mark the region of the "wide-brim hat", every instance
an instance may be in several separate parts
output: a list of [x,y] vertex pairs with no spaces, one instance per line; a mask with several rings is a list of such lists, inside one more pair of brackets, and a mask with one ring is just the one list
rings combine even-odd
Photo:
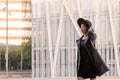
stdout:
[[78,24],[81,29],[81,24],[85,24],[85,27],[86,25],[89,29],[92,25],[92,23],[88,20],[82,19],[84,18],[79,18],[77,21]]

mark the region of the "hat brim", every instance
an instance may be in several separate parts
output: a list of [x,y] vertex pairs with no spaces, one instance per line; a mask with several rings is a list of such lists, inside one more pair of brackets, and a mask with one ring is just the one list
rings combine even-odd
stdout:
[[77,22],[80,28],[81,28],[81,24],[85,24],[87,27],[91,27],[91,22],[88,20],[82,19],[84,18],[79,18]]

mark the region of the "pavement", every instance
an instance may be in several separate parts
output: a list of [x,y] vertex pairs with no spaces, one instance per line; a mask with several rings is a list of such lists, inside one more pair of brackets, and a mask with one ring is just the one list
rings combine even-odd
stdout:
[[[11,71],[9,72],[9,76],[7,79],[6,76],[5,72],[1,72],[0,70],[0,80],[77,80],[77,78],[31,78],[31,71],[21,71],[23,72],[19,71]],[[97,79],[95,80],[120,80],[120,77],[106,77],[102,76],[104,77],[97,77]],[[91,79],[87,79],[85,80],[89,80]]]
[[[9,71],[8,73],[8,77],[11,78],[31,78],[31,71]],[[4,71],[0,71],[0,79],[1,80],[1,78],[5,78],[6,76],[6,72]]]
[[[0,80],[78,80],[75,78],[12,78],[4,79],[6,78],[2,79],[0,77]],[[98,78],[95,80],[120,80],[120,77],[103,77],[102,78]],[[91,79],[87,79],[85,80],[89,80]]]

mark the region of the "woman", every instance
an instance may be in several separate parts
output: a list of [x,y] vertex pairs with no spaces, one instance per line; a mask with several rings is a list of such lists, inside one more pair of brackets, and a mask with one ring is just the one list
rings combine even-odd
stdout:
[[96,76],[100,76],[106,72],[109,71],[108,67],[106,66],[104,62],[101,58],[96,48],[95,47],[95,42],[96,36],[92,27],[91,27],[92,25],[90,21],[88,20],[82,19],[84,18],[79,18],[77,21],[78,24],[81,29],[81,31],[83,34],[81,38],[77,40],[76,40],[78,48],[77,53],[77,79],[79,80],[83,80],[89,78],[91,79],[89,80],[96,80]]

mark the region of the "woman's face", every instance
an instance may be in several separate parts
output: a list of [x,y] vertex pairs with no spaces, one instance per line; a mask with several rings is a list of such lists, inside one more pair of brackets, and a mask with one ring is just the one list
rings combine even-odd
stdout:
[[87,33],[88,29],[87,26],[86,26],[83,24],[81,24],[81,29],[82,33]]

